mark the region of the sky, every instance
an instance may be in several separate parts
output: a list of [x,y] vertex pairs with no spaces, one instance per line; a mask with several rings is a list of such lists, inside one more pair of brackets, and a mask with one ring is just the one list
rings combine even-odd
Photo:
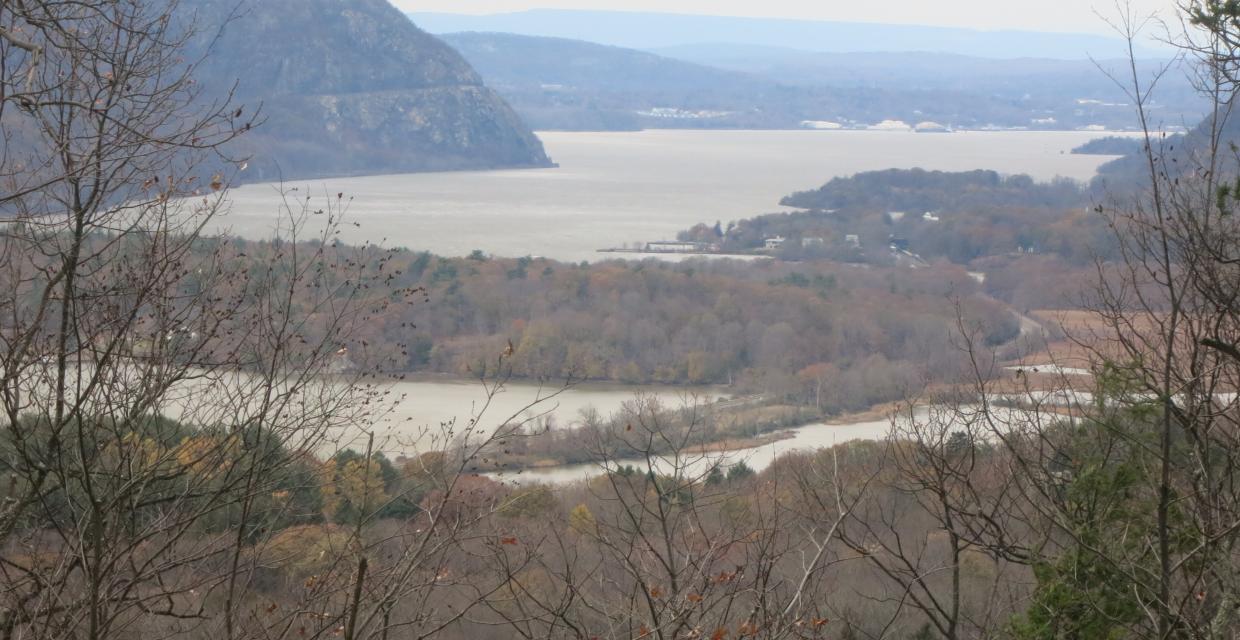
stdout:
[[[765,0],[758,2],[751,0],[390,0],[404,11],[487,14],[540,8],[645,11],[718,15],[948,26],[982,29],[1010,29],[1107,34],[1113,33],[1099,15],[1113,16],[1117,14],[1117,2],[1113,0]],[[1125,0],[1139,16],[1155,14],[1171,20],[1177,0]]]

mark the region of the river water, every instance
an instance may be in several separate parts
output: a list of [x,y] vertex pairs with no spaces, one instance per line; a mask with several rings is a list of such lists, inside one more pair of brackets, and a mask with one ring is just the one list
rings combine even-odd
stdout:
[[495,479],[513,485],[538,483],[553,485],[566,485],[591,479],[610,470],[630,465],[643,474],[651,469],[661,473],[676,473],[685,478],[703,477],[713,467],[727,468],[742,462],[755,471],[766,469],[780,456],[799,451],[812,451],[860,440],[881,441],[890,437],[907,438],[914,432],[921,437],[937,438],[945,434],[961,431],[980,441],[994,441],[997,432],[1015,429],[1044,428],[1065,418],[1045,409],[1023,409],[989,405],[984,412],[980,406],[941,407],[918,407],[911,416],[906,410],[888,417],[835,423],[816,423],[786,430],[789,437],[756,447],[732,451],[683,454],[674,460],[663,458],[609,461],[605,464],[579,464],[490,475]]
[[[670,408],[710,402],[728,397],[728,389],[716,387],[660,387],[597,383],[585,383],[566,387],[553,384],[543,385],[521,381],[507,383],[498,388],[477,381],[443,377],[392,383],[390,397],[400,399],[387,403],[389,408],[368,430],[373,431],[381,449],[390,455],[410,455],[443,447],[448,429],[458,434],[472,421],[477,421],[479,429],[488,433],[505,424],[552,425],[556,428],[571,428],[580,421],[584,411],[591,409],[606,417],[620,412],[623,405],[639,398],[653,399]],[[341,446],[358,446],[362,444],[361,433],[346,434]]]
[[[716,452],[685,456],[679,463],[689,476],[704,474],[712,465],[726,467],[742,462],[757,472],[766,469],[776,458],[789,452],[820,449],[859,440],[882,440],[889,434],[892,422],[886,418],[838,424],[816,423],[788,430],[791,437],[756,447],[736,451]],[[598,464],[582,464],[524,470],[519,473],[493,474],[494,479],[514,484],[527,484],[538,483],[554,485],[570,484],[601,475],[607,469],[630,465],[644,472],[650,465],[644,460],[619,460],[610,462],[605,466]],[[654,460],[653,465],[656,469],[668,471],[673,463],[667,460]]]
[[[720,387],[658,387],[587,383],[565,388],[521,382],[508,382],[495,394],[479,382],[442,378],[391,383],[392,398],[404,396],[404,400],[389,402],[390,410],[367,429],[346,434],[332,446],[365,448],[365,433],[374,432],[378,448],[391,456],[413,456],[426,451],[437,450],[449,444],[448,428],[458,435],[471,420],[478,420],[477,431],[489,435],[502,425],[517,422],[540,424],[548,420],[557,428],[572,428],[590,408],[605,417],[618,413],[626,403],[653,398],[668,409],[691,406],[728,398],[728,390]],[[746,450],[692,456],[692,466],[704,470],[715,464],[730,465],[742,461],[758,471],[767,467],[775,458],[791,451],[828,447],[859,439],[879,440],[886,436],[892,423],[886,418],[838,424],[817,423],[787,430],[790,437]],[[520,473],[496,475],[498,479],[519,483],[566,484],[601,474],[602,468],[594,463],[524,470]],[[621,460],[614,463],[646,468],[645,460]]]
[[476,249],[498,256],[540,256],[566,261],[599,260],[617,255],[596,253],[597,249],[645,241],[673,239],[676,232],[699,222],[729,221],[780,210],[779,198],[795,191],[813,189],[832,178],[869,170],[918,167],[943,170],[993,169],[1003,173],[1026,173],[1041,180],[1061,176],[1088,181],[1107,157],[1069,154],[1071,148],[1106,134],[1086,132],[965,132],[934,135],[886,131],[654,131],[615,133],[539,133],[559,169],[400,175],[291,181],[285,185],[255,184],[231,190],[232,212],[221,219],[223,228],[246,238],[270,237],[280,209],[282,188],[296,203],[311,195],[310,210],[322,208],[340,192],[350,199],[349,221],[340,238],[350,242],[371,241],[447,255],[465,255]]
[[[1069,154],[1071,148],[1107,134],[1088,132],[968,132],[938,135],[885,131],[658,131],[613,133],[540,133],[549,153],[561,166],[552,169],[336,178],[250,185],[231,191],[232,211],[220,220],[222,228],[248,239],[270,238],[284,202],[301,203],[309,196],[308,210],[315,210],[344,193],[350,222],[339,237],[348,242],[368,241],[449,255],[465,255],[476,249],[498,256],[539,256],[568,261],[608,259],[617,254],[598,254],[596,249],[674,237],[676,232],[699,222],[729,221],[778,210],[780,197],[795,191],[815,188],[832,178],[869,170],[918,167],[942,170],[993,169],[1005,174],[1026,173],[1039,180],[1061,176],[1088,181],[1107,157]],[[406,398],[373,427],[386,451],[394,455],[417,453],[436,446],[444,423],[466,424],[486,405],[486,392],[478,383],[432,380],[397,383],[393,392]],[[635,388],[589,385],[573,388],[531,409],[524,408],[551,393],[548,388],[515,383],[493,398],[480,424],[497,426],[510,419],[542,419],[549,414],[558,425],[569,425],[589,406],[608,416],[634,397]],[[885,436],[888,420],[842,425],[809,425],[794,431],[792,438],[727,456],[760,470],[784,452]],[[594,465],[528,471],[512,479],[562,483],[586,478],[600,471]],[[654,389],[668,402],[684,401],[685,389]],[[721,393],[717,390],[695,390],[705,398]],[[703,464],[713,464],[716,455],[703,457]]]

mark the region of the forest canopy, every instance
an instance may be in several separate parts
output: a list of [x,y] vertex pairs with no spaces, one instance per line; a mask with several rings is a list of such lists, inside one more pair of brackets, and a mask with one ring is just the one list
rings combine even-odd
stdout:
[[1037,182],[1027,175],[1003,176],[992,170],[978,170],[963,172],[931,171],[915,168],[864,172],[848,177],[834,178],[818,189],[791,194],[780,201],[782,205],[808,209],[875,209],[916,212],[944,210],[963,210],[1017,204],[1034,207],[1066,207],[1079,204],[1086,198],[1083,185],[1069,179],[1062,178],[1047,182]]

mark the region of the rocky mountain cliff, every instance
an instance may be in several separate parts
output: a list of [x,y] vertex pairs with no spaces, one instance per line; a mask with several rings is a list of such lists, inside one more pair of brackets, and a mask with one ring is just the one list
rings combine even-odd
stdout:
[[262,106],[263,124],[243,139],[241,151],[252,155],[246,181],[315,176],[545,166],[551,164],[539,140],[504,101],[488,87],[461,56],[445,44],[419,29],[385,0],[182,0],[183,17],[197,26],[187,59],[202,59],[196,78],[213,93],[235,86],[239,100],[247,105]]

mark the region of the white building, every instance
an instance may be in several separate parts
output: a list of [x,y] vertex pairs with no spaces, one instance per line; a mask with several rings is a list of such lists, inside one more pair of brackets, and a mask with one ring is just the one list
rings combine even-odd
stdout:
[[843,129],[843,124],[837,122],[829,121],[806,120],[801,122],[801,126],[804,128],[818,130],[838,130]]
[[913,128],[909,124],[901,120],[888,119],[867,127],[871,130],[886,131],[909,131]]

